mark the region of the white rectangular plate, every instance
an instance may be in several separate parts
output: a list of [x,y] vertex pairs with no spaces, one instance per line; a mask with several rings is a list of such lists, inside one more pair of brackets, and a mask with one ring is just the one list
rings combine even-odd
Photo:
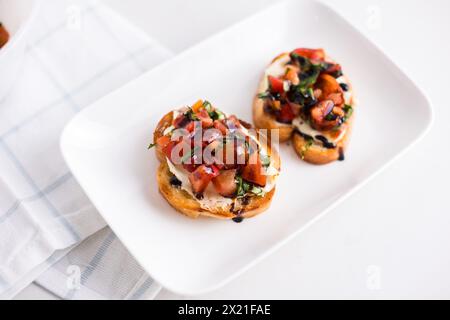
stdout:
[[[430,103],[418,87],[409,79],[375,46],[332,10],[323,4],[314,2],[285,2],[263,11],[190,49],[101,100],[80,113],[66,128],[61,139],[62,152],[71,170],[94,204],[118,236],[152,277],[169,290],[186,295],[199,294],[219,287],[251,266],[309,225],[368,180],[421,137],[430,126],[432,117]],[[292,50],[297,47],[323,47],[341,64],[353,83],[358,102],[352,140],[344,162],[338,162],[325,166],[312,166],[301,161],[289,145],[281,148],[282,170],[274,200],[269,210],[253,219],[249,219],[240,224],[206,218],[192,220],[174,211],[159,194],[155,176],[158,164],[153,150],[147,151],[147,144],[152,141],[152,133],[159,119],[171,109],[193,103],[199,98],[209,99],[218,107],[245,120],[251,120],[251,104],[260,77],[267,63],[280,52]]]

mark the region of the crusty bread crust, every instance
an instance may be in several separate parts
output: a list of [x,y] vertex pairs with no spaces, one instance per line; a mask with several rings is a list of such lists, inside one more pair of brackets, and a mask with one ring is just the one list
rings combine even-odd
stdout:
[[[170,180],[172,174],[168,167],[166,158],[161,150],[156,147],[156,155],[160,163],[157,173],[157,180],[160,192],[170,205],[178,211],[187,216],[193,218],[197,218],[200,216],[207,216],[222,219],[231,219],[236,217],[249,218],[254,216],[268,209],[270,205],[275,192],[276,186],[263,197],[254,196],[249,198],[248,204],[240,207],[236,204],[233,209],[230,205],[226,207],[219,207],[208,209],[202,208],[199,202],[183,189],[172,186]],[[173,113],[169,111],[159,122],[154,132],[154,142],[163,135],[164,130],[172,125]],[[267,150],[271,158],[276,169],[280,171],[280,158],[278,152],[267,145]],[[236,213],[239,211],[238,216]]]

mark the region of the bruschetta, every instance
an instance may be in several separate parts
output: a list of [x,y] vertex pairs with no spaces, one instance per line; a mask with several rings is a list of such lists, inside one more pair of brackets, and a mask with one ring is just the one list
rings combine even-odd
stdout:
[[344,160],[344,155],[348,142],[353,121],[354,100],[352,87],[348,79],[343,73],[341,66],[329,57],[323,49],[316,49],[298,48],[289,53],[283,53],[276,57],[267,68],[260,82],[253,106],[253,118],[256,128],[273,129],[278,129],[279,141],[283,142],[292,139],[294,149],[303,160],[315,164],[325,164],[337,160]]
[[233,219],[236,223],[265,211],[269,207],[275,192],[276,182],[280,168],[280,161],[277,151],[268,144],[267,139],[250,125],[233,115],[228,115],[216,108],[207,101],[199,100],[194,105],[169,112],[160,120],[154,132],[153,142],[160,165],[157,174],[157,180],[160,192],[170,205],[180,212],[192,218],[206,216],[223,219]]

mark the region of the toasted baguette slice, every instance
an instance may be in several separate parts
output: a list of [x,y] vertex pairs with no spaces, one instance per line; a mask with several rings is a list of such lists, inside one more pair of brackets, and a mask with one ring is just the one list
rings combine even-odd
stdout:
[[[172,175],[169,169],[165,155],[160,148],[156,147],[156,155],[160,163],[157,173],[157,179],[159,190],[162,195],[173,208],[187,216],[193,218],[197,218],[200,216],[207,216],[221,219],[248,218],[252,217],[268,209],[270,205],[275,192],[276,186],[262,197],[258,196],[254,196],[248,197],[249,201],[243,206],[238,200],[233,204],[223,207],[220,206],[206,209],[202,207],[197,199],[183,189],[173,186],[170,182]],[[160,120],[154,132],[154,143],[160,137],[164,135],[164,131],[171,126],[173,119],[173,112],[169,112]],[[280,158],[277,150],[270,148],[270,144],[267,144],[267,153],[271,158],[276,169],[280,171]]]
[[[314,143],[310,145],[297,130],[294,124],[284,124],[277,121],[274,115],[265,111],[266,99],[260,99],[257,94],[266,92],[268,88],[268,84],[267,75],[273,72],[283,74],[283,67],[290,58],[290,53],[282,53],[274,59],[266,70],[260,81],[257,92],[253,102],[253,119],[256,127],[260,129],[279,129],[279,142],[285,142],[292,138],[293,146],[298,155],[304,160],[313,164],[326,164],[336,160],[343,160],[345,150],[348,144],[350,134],[354,115],[352,115],[345,125],[347,128],[345,133],[341,140],[337,143],[336,148],[329,149],[324,147],[319,143]],[[343,76],[348,87],[351,97],[350,105],[354,107],[353,89],[347,77]],[[330,56],[326,55],[324,60],[330,63],[336,63]]]
[[[170,182],[171,173],[166,162],[161,162],[161,163],[157,172],[157,179],[160,192],[172,207],[178,211],[191,218],[197,218],[200,216],[207,216],[222,219],[231,219],[237,217],[236,212],[237,208],[232,208],[232,205],[225,207],[220,207],[212,208],[208,210],[201,207],[198,201],[184,190],[171,185]],[[251,197],[249,203],[240,209],[238,217],[249,218],[254,216],[268,209],[270,205],[276,189],[274,188],[263,197]]]

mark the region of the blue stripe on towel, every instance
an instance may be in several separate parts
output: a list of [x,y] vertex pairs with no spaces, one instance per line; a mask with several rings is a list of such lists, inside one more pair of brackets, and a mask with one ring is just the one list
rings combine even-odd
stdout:
[[143,295],[151,286],[154,282],[152,278],[148,277],[147,278],[144,282],[136,291],[131,297],[130,300],[139,300]]
[[4,223],[7,219],[13,215],[20,207],[23,202],[28,202],[38,200],[42,198],[42,195],[48,195],[59,187],[61,186],[71,178],[73,177],[71,173],[69,172],[60,177],[48,186],[41,190],[41,193],[32,196],[19,201],[19,200],[15,201],[13,205],[1,216],[0,217],[0,224]]
[[19,160],[12,151],[6,144],[5,141],[0,139],[0,146],[13,163],[17,169],[33,189],[35,193],[41,197],[44,203],[47,207],[50,213],[54,215],[55,217],[59,217],[61,222],[68,231],[76,241],[82,240],[78,234],[72,226],[57,209],[49,200],[46,196],[38,187],[36,183],[28,173],[23,166]]
[[[98,266],[101,261],[107,252],[109,248],[113,242],[116,238],[115,234],[111,231],[101,244],[98,250],[91,260],[86,268],[81,275],[80,284],[83,285],[89,280],[89,278]],[[69,300],[73,298],[74,294],[76,293],[76,289],[71,289],[73,290],[69,290],[65,298],[65,299]]]

